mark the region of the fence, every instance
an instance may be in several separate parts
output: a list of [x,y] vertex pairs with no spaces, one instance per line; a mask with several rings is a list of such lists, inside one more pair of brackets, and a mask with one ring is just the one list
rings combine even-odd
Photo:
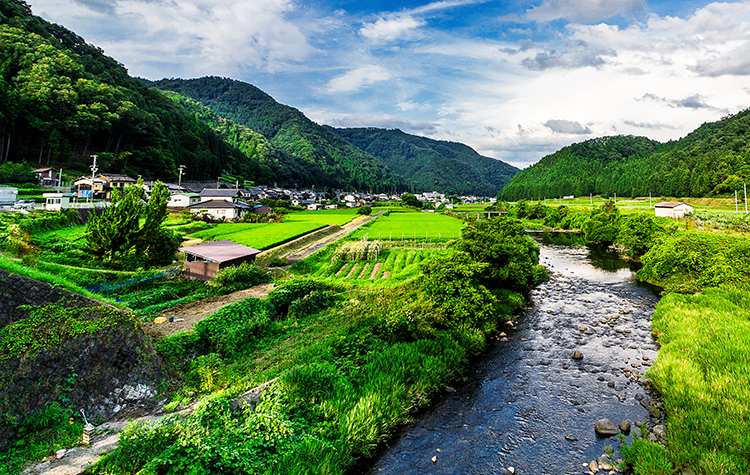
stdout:
[[175,275],[181,272],[180,266],[175,268],[169,269],[164,272],[154,276],[146,277],[136,277],[124,283],[112,284],[106,283],[106,282],[87,287],[87,290],[96,293],[109,293],[115,290],[118,290],[126,286],[163,277],[169,275]]

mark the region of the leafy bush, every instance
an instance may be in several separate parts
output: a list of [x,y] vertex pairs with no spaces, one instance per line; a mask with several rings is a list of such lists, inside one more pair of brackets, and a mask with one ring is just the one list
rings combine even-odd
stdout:
[[657,219],[644,213],[638,213],[623,217],[617,241],[622,244],[628,249],[631,256],[639,257],[646,253],[654,244],[659,237],[666,233],[675,231]]
[[619,232],[620,220],[620,213],[612,201],[607,201],[600,207],[595,207],[591,212],[583,228],[587,241],[599,245],[609,245],[616,241]]
[[737,236],[728,236],[691,232],[684,232],[663,239],[651,248],[642,258],[644,266],[637,274],[638,279],[663,287],[668,291],[680,291],[684,293],[691,293],[706,287],[727,286],[746,289],[750,288],[750,238]]
[[185,332],[166,337],[158,342],[156,346],[156,351],[163,360],[172,366],[176,366],[181,362],[188,357],[190,353],[194,352],[199,338],[196,332]]
[[256,327],[261,327],[268,323],[272,307],[266,302],[257,298],[251,297],[226,306],[196,324],[194,328],[199,338],[205,342],[214,342],[218,337],[234,327],[246,325],[252,325]]
[[273,307],[278,314],[284,315],[288,312],[290,304],[297,299],[301,298],[317,289],[317,285],[314,281],[306,279],[295,279],[287,282],[279,286],[268,294],[267,300]]
[[267,281],[268,278],[263,270],[259,269],[256,265],[245,262],[238,266],[231,266],[220,270],[211,282],[211,284],[225,293],[246,289]]
[[315,290],[304,296],[294,301],[289,305],[288,316],[293,319],[307,317],[328,307],[335,301],[335,295],[332,291],[322,290]]

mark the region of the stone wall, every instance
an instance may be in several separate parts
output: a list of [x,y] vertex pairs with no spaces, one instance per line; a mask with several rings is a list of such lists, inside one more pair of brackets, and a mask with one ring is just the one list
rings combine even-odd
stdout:
[[[149,339],[132,316],[123,313],[123,318],[111,326],[90,334],[81,335],[58,346],[7,359],[0,359],[0,414],[5,415],[0,422],[0,448],[14,435],[12,421],[20,422],[28,415],[44,409],[50,402],[57,401],[77,412],[83,407],[91,422],[98,422],[118,416],[125,417],[148,410],[154,406],[157,383],[162,375],[162,365]],[[42,305],[52,302],[66,306],[80,308],[104,305],[97,301],[55,288],[47,284],[0,271],[0,329],[15,321],[28,317],[28,311],[19,310],[18,305]]]

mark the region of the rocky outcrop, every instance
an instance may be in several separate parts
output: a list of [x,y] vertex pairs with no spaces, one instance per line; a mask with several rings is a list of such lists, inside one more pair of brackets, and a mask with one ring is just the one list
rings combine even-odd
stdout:
[[149,339],[132,316],[94,300],[54,288],[44,283],[0,271],[0,330],[31,315],[28,310],[18,309],[19,304],[41,306],[52,302],[67,308],[85,308],[92,318],[111,318],[111,324],[92,332],[77,335],[54,345],[50,344],[34,351],[3,353],[0,357],[0,414],[5,415],[0,422],[0,448],[14,435],[13,423],[21,422],[28,416],[43,410],[50,403],[55,401],[77,412],[83,408],[90,421],[102,421],[117,415],[124,417],[134,415],[154,404],[157,383],[162,371],[162,365]]

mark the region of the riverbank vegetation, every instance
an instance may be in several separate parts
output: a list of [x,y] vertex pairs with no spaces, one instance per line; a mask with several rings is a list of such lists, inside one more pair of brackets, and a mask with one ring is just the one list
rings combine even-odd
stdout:
[[[446,249],[426,253],[410,281],[373,291],[352,281],[297,276],[276,288],[265,301],[255,299],[239,302],[238,318],[208,317],[191,332],[175,335],[159,342],[159,350],[176,380],[169,409],[176,409],[191,401],[195,394],[204,396],[192,415],[169,417],[153,425],[134,425],[122,434],[120,448],[90,469],[94,474],[155,473],[216,473],[219,469],[245,473],[343,473],[353,464],[372,455],[379,444],[429,402],[465,369],[470,357],[483,349],[486,337],[526,303],[521,292],[545,276],[538,262],[538,249],[517,220],[499,217],[487,222],[467,225],[460,239]],[[269,381],[273,381],[260,397],[250,398],[243,392]],[[327,266],[326,257],[311,264]]]

